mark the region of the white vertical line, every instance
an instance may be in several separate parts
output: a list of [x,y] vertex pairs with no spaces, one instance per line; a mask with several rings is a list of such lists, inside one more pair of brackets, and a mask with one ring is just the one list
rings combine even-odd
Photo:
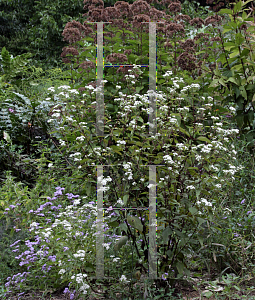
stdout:
[[[149,90],[153,91],[153,93],[156,93],[156,22],[149,22]],[[149,135],[151,136],[155,136],[156,134],[156,98],[155,94],[150,94],[150,103],[149,124]]]
[[103,82],[101,82],[103,79],[103,26],[104,26],[103,22],[97,22],[97,81],[96,102],[97,108],[96,115],[96,119],[97,135],[100,136],[104,136],[104,101],[103,86]]
[[103,245],[104,241],[103,220],[103,187],[102,183],[103,171],[103,166],[98,164],[97,169],[97,224],[96,245],[96,276],[99,280],[99,278],[103,278],[104,274],[104,250]]
[[149,165],[149,185],[150,183],[149,190],[149,249],[148,253],[149,269],[149,278],[151,279],[155,279],[157,278],[156,257],[157,253],[156,242],[156,165]]

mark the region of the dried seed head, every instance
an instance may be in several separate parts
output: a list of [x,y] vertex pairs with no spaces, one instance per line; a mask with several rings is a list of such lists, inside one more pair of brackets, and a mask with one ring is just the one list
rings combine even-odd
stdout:
[[191,26],[192,25],[195,25],[196,28],[201,28],[202,26],[203,24],[204,26],[204,20],[198,17],[199,18],[195,18],[193,19],[189,22]]
[[111,54],[106,57],[106,61],[110,61],[108,62],[113,63],[117,61],[122,62],[128,61],[127,56],[124,54],[116,53],[112,53],[114,54]]
[[97,9],[93,9],[88,12],[88,16],[89,16],[87,20],[87,21],[92,22],[108,22],[109,20],[109,16],[105,14],[105,13],[104,9],[100,9],[96,8]]
[[187,52],[184,52],[178,57],[177,62],[179,67],[184,70],[190,71],[190,72],[196,69],[196,62],[195,64],[196,59],[193,55]]
[[[79,68],[86,69],[84,70],[89,70],[89,71],[94,68],[95,68],[95,64],[93,62],[89,61],[86,61],[82,63],[79,65]],[[79,72],[81,74],[82,72],[83,71]]]
[[147,28],[147,30],[145,29],[145,33],[148,30],[148,26],[146,26],[146,24],[141,23],[144,22],[150,22],[150,17],[148,15],[142,14],[138,14],[133,17],[132,26],[136,28],[142,28],[140,27],[145,28]]
[[187,21],[185,22],[189,22],[191,19],[191,17],[187,15],[181,15],[183,14],[175,16],[175,21],[182,20]]
[[133,14],[133,15],[144,14],[149,14],[150,6],[146,1],[141,0],[137,0],[132,4],[131,5],[131,10]]
[[166,15],[166,13],[158,10],[154,7],[152,7],[149,12],[150,19],[153,21],[157,21],[162,18]]
[[62,52],[63,51],[61,54],[62,60],[64,63],[71,63],[71,61],[68,57],[67,59],[68,56],[71,58],[75,56],[78,56],[79,54],[78,50],[76,48],[69,46],[62,48]]
[[84,10],[88,10],[86,9],[91,10],[96,8],[103,9],[104,7],[104,2],[101,0],[84,0],[84,2],[82,3],[86,4],[83,8]]
[[114,7],[108,7],[104,9],[104,13],[107,17],[107,19],[111,21],[111,20],[120,18],[121,15],[119,11]]
[[124,54],[126,54],[130,55],[132,52],[132,50],[130,49],[128,49],[124,51]]
[[221,41],[221,38],[219,37],[214,37],[210,39],[212,42],[215,41]]
[[90,34],[90,33],[94,31],[86,25],[82,25],[81,23],[74,20],[72,21],[67,23],[64,29],[62,34],[64,37],[63,41],[68,41],[70,44],[78,41],[82,38]]
[[181,5],[179,1],[177,2],[173,2],[168,5],[168,7],[169,11],[174,13],[181,12],[181,8],[182,10]]
[[[167,6],[173,2],[172,0],[162,0],[160,3],[160,5],[162,5],[166,7],[169,7]],[[175,2],[177,2],[177,1],[173,1]]]
[[209,40],[209,34],[207,33],[198,33],[194,38],[195,42],[196,41],[199,39],[201,39],[207,41]]
[[219,24],[222,20],[222,18],[220,16],[216,15],[214,16],[208,16],[210,17],[206,18],[204,23],[206,24],[204,25],[213,24]]
[[165,31],[167,35],[171,36],[175,33],[179,33],[179,34],[184,36],[185,31],[183,25],[175,23],[170,23],[166,26],[166,30]]

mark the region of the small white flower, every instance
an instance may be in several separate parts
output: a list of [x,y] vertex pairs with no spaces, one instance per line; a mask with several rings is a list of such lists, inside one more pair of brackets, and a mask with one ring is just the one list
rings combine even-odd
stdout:
[[58,274],[64,274],[65,273],[65,269],[61,269]]
[[85,137],[84,136],[80,136],[75,139],[78,141],[84,141]]
[[73,205],[77,205],[80,204],[80,199],[76,199],[75,201],[74,199]]
[[120,199],[116,202],[119,203],[120,205],[124,205],[124,202]]
[[126,277],[125,275],[122,275],[120,279],[120,281],[122,281],[129,282]]
[[53,165],[53,163],[49,163],[48,166],[50,169]]
[[187,186],[187,189],[195,189],[195,188],[192,184],[191,186]]
[[118,262],[119,259],[121,259],[117,257],[113,259],[113,262]]
[[106,243],[101,244],[106,248],[107,251],[110,247],[110,245]]

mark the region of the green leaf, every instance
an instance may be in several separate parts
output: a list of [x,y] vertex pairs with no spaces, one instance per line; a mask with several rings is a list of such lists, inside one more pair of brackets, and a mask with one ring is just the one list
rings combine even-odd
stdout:
[[166,244],[168,242],[169,236],[170,235],[173,233],[172,229],[169,227],[167,227],[167,229],[166,227],[162,233],[163,240]]
[[236,84],[237,85],[239,84],[237,83],[235,78],[231,77],[226,81],[228,82],[232,82]]
[[200,236],[198,236],[198,239],[200,243],[201,247],[203,247],[203,238]]
[[189,137],[190,137],[190,134],[181,127],[179,127],[179,130],[183,133]]
[[242,7],[242,1],[241,1],[237,3],[236,3],[233,10],[235,14],[236,13],[239,13]]
[[118,150],[121,150],[120,147],[114,145],[110,146],[110,149],[111,147],[114,152],[120,154],[118,155],[122,155],[120,151]]
[[233,78],[234,72],[231,70],[227,70],[223,72],[222,75],[223,76],[224,76],[230,79],[232,76]]
[[183,262],[178,261],[176,264],[177,269],[179,274],[183,274],[184,268],[185,267],[183,263]]
[[247,100],[247,93],[244,87],[242,86],[240,86],[239,89],[242,96]]
[[143,232],[143,226],[140,219],[138,217],[134,216],[127,216],[127,220],[129,224],[133,227],[137,229],[141,232]]
[[[222,9],[217,13],[222,14],[232,14],[232,10],[230,9]],[[253,0],[249,0],[251,1]]]
[[116,221],[112,221],[114,222],[109,222],[108,225],[112,227],[118,227],[119,225],[120,224]]
[[197,139],[197,140],[202,141],[209,143],[211,143],[211,141],[207,138],[203,136],[199,136]]
[[127,227],[126,223],[121,223],[119,226],[120,230],[127,232]]
[[129,195],[127,194],[125,195],[124,195],[123,199],[124,205],[126,205],[129,198]]
[[209,298],[214,294],[210,291],[205,291],[207,292],[202,292],[203,296],[206,296],[204,297]]
[[128,236],[124,236],[120,238],[117,242],[114,247],[114,250],[117,251],[121,249],[121,247],[125,245],[128,240]]
[[218,79],[214,79],[210,84],[209,87],[214,87],[218,86],[219,82],[219,80]]
[[206,220],[199,217],[197,217],[197,220],[199,224],[199,226],[204,223],[206,222]]
[[189,207],[189,210],[193,216],[194,215],[196,214],[198,210],[194,207]]

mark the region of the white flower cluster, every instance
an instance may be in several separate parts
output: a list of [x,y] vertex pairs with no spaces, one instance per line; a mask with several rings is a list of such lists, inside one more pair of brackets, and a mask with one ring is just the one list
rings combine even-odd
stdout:
[[109,250],[110,246],[110,244],[106,243],[101,244],[107,249],[105,250]]
[[87,274],[84,274],[80,273],[75,276],[74,274],[71,278],[72,280],[75,279],[76,279],[76,282],[80,284],[81,282],[82,286],[80,287],[80,291],[83,291],[83,294],[87,294],[87,290],[89,289],[89,285],[83,282],[83,279],[87,277]]
[[118,204],[123,205],[124,205],[124,202],[119,198],[117,201]]
[[199,90],[200,86],[199,84],[190,84],[192,85],[183,87],[183,89],[179,92],[182,93],[183,93],[192,88],[198,88]]
[[80,258],[81,261],[83,261],[85,256],[85,251],[83,250],[78,250],[77,253],[73,254],[75,258]]
[[127,170],[125,174],[125,175],[129,175],[128,180],[131,180],[133,177],[132,171],[130,167],[131,167],[132,163],[130,162],[125,163],[127,164],[123,164],[123,168],[126,170]]
[[120,281],[128,283],[129,282],[131,281],[128,281],[125,275],[122,275],[120,279]]
[[50,228],[46,228],[44,233],[43,230],[41,233],[46,239],[50,237],[51,235],[51,233],[52,229]]
[[198,205],[202,203],[203,203],[207,206],[208,206],[212,207],[212,203],[207,201],[205,198],[201,198],[201,201],[197,201],[197,203]]
[[61,146],[65,146],[66,145],[65,141],[64,141],[61,139],[59,139],[60,144]]
[[117,146],[119,146],[121,144],[125,145],[126,143],[126,141],[122,141],[120,140],[118,141],[117,142]]
[[76,138],[77,141],[81,141],[81,142],[85,140],[85,137],[84,136],[80,136]]
[[191,185],[186,187],[188,189],[195,189],[195,186]]
[[74,157],[74,161],[81,161],[81,158],[76,157],[81,155],[81,153],[79,152],[77,152],[68,156],[71,158]]

